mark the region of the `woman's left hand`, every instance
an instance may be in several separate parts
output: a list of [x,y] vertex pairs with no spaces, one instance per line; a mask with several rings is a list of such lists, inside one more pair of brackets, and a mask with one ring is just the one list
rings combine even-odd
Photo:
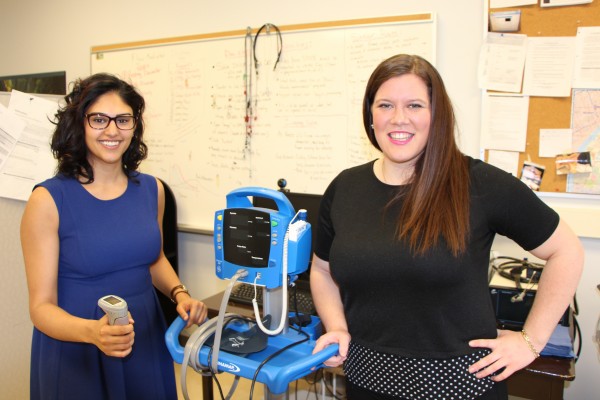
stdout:
[[491,353],[469,367],[469,372],[474,373],[477,378],[483,378],[492,375],[491,379],[494,381],[503,381],[515,372],[529,365],[536,357],[526,343],[520,332],[505,330],[499,330],[497,339],[478,339],[470,341],[469,346],[476,348],[487,348],[491,350]]
[[202,302],[194,298],[187,296],[185,298],[181,298],[185,296],[180,296],[181,300],[177,303],[177,311],[183,320],[187,321],[186,328],[194,324],[201,324],[206,320],[208,311],[206,305]]

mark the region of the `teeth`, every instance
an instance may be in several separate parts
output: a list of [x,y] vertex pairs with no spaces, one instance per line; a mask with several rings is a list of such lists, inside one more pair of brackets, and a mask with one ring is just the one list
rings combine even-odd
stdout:
[[415,135],[408,133],[391,133],[390,136],[393,139],[399,140],[403,140],[411,138],[411,137]]
[[102,143],[107,146],[117,146],[119,142],[117,141],[103,141]]

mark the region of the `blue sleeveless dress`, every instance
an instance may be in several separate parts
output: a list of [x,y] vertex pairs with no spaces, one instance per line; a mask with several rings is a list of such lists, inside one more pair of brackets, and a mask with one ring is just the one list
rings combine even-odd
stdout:
[[39,184],[50,192],[58,209],[60,248],[58,275],[58,305],[72,315],[89,319],[98,319],[105,314],[96,303],[101,296],[113,294],[125,299],[134,321],[135,339],[132,352],[125,358],[108,357],[92,344],[57,341],[34,328],[31,357],[31,399],[119,400],[124,399],[177,399],[173,362],[166,347],[164,337],[166,326],[159,302],[152,284],[149,267],[158,257],[162,245],[157,220],[157,182],[151,175],[140,174],[129,182],[125,193],[118,198],[106,201],[95,198],[74,179],[58,176]]

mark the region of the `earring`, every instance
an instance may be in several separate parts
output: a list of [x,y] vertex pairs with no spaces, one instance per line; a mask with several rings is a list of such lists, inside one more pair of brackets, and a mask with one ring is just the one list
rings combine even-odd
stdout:
[[371,129],[374,129],[374,124],[372,124],[370,125]]

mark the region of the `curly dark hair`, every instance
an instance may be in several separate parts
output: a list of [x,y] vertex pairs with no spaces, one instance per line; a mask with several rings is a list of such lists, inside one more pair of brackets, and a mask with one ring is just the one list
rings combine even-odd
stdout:
[[93,169],[88,160],[88,150],[85,140],[85,116],[90,106],[102,95],[113,92],[119,95],[124,102],[131,107],[137,122],[135,128],[131,144],[122,157],[122,167],[125,174],[131,178],[135,176],[140,163],[147,157],[147,146],[143,141],[144,124],[143,117],[145,106],[145,100],[132,85],[111,74],[99,73],[74,82],[72,91],[65,96],[66,105],[57,111],[54,122],[56,126],[51,141],[51,149],[58,162],[56,172],[65,176],[83,179],[83,183],[90,183],[94,181],[94,174]]

